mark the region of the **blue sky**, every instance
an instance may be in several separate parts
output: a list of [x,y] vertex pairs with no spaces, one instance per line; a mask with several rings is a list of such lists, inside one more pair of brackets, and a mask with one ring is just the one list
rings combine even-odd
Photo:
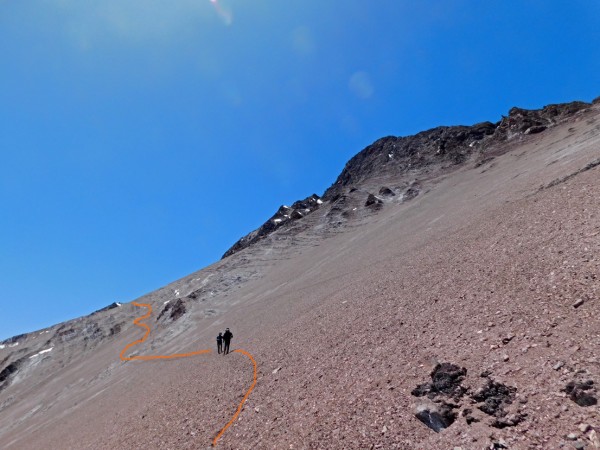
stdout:
[[0,339],[87,314],[114,301],[129,301],[216,261],[240,237],[263,223],[279,206],[324,190],[334,181],[348,159],[380,136],[412,134],[436,126],[496,120],[512,106],[536,108],[546,104],[577,99],[589,101],[600,94],[600,1],[507,0],[500,2],[448,0],[348,0],[340,1],[282,0],[0,0]]

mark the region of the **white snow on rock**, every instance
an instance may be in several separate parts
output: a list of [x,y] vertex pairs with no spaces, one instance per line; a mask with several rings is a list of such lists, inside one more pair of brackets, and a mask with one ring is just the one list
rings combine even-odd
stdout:
[[180,291],[177,289],[175,290],[174,291],[175,295],[178,296],[180,295]]
[[51,351],[54,348],[52,347],[41,351],[40,352],[29,357],[30,359],[38,356]]
[[274,223],[278,223],[282,222],[282,219],[277,218],[279,219],[274,219]]
[[169,303],[171,301],[169,300],[165,301],[163,304],[165,305]]
[[321,204],[324,202],[322,200],[318,199],[317,200],[317,204]]
[[118,302],[115,302],[118,307],[122,306],[122,303]]
[[16,342],[12,344],[9,344],[8,347],[11,348],[18,346],[19,344],[20,343]]
[[1,345],[0,343],[0,349],[4,349],[5,347],[5,345]]

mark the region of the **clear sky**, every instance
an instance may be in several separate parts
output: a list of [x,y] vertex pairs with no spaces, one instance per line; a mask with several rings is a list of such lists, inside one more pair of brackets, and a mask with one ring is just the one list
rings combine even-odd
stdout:
[[436,126],[495,121],[512,106],[536,108],[546,104],[579,99],[589,101],[600,94],[600,3],[596,0],[506,0],[500,1],[434,0],[0,0],[0,339],[87,314],[114,301],[129,301],[218,260],[236,240],[264,222],[279,206],[324,190],[334,181],[348,159],[380,136],[412,134]]

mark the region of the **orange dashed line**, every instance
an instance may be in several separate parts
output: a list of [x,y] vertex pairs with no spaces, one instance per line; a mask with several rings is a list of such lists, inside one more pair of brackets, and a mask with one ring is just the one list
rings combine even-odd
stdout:
[[248,357],[251,361],[253,365],[253,382],[242,400],[239,404],[237,409],[234,415],[230,421],[222,428],[213,441],[212,446],[216,446],[217,442],[223,434],[228,427],[236,420],[241,412],[244,403],[247,399],[254,388],[256,384],[257,380],[257,366],[256,362],[250,353],[240,349],[234,351],[234,353],[241,353]]
[[[201,350],[192,352],[166,355],[136,355],[129,357],[124,355],[130,348],[146,341],[150,333],[150,326],[141,322],[149,317],[152,313],[152,306],[148,304],[133,302],[135,306],[147,308],[147,313],[133,320],[134,324],[146,330],[144,336],[140,339],[127,344],[120,353],[120,359],[124,361],[140,360],[144,361],[151,360],[171,359],[188,357],[210,353],[212,350]],[[232,352],[235,353],[242,353],[250,359],[253,365],[253,383],[247,391],[237,408],[232,418],[219,432],[212,442],[212,446],[214,447],[227,429],[238,417],[241,412],[243,405],[256,385],[257,379],[257,364],[251,354],[243,350],[239,349]]]

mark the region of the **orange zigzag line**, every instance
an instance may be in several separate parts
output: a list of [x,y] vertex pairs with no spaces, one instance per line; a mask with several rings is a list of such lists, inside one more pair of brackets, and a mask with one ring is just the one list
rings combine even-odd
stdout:
[[[133,302],[135,306],[147,308],[147,313],[140,317],[134,319],[134,325],[138,326],[146,330],[144,336],[140,339],[127,344],[120,353],[120,359],[124,361],[141,360],[143,361],[161,359],[171,359],[189,357],[197,355],[210,353],[212,350],[201,350],[193,352],[173,354],[169,355],[137,355],[129,357],[124,355],[130,348],[146,341],[151,331],[149,326],[141,322],[149,317],[152,313],[152,306],[148,304]],[[239,349],[232,352],[235,353],[241,353],[249,358],[253,365],[253,383],[247,391],[237,408],[232,418],[219,432],[212,442],[212,447],[216,446],[218,441],[229,427],[235,422],[242,410],[244,404],[257,383],[257,365],[252,355],[244,350]]]

